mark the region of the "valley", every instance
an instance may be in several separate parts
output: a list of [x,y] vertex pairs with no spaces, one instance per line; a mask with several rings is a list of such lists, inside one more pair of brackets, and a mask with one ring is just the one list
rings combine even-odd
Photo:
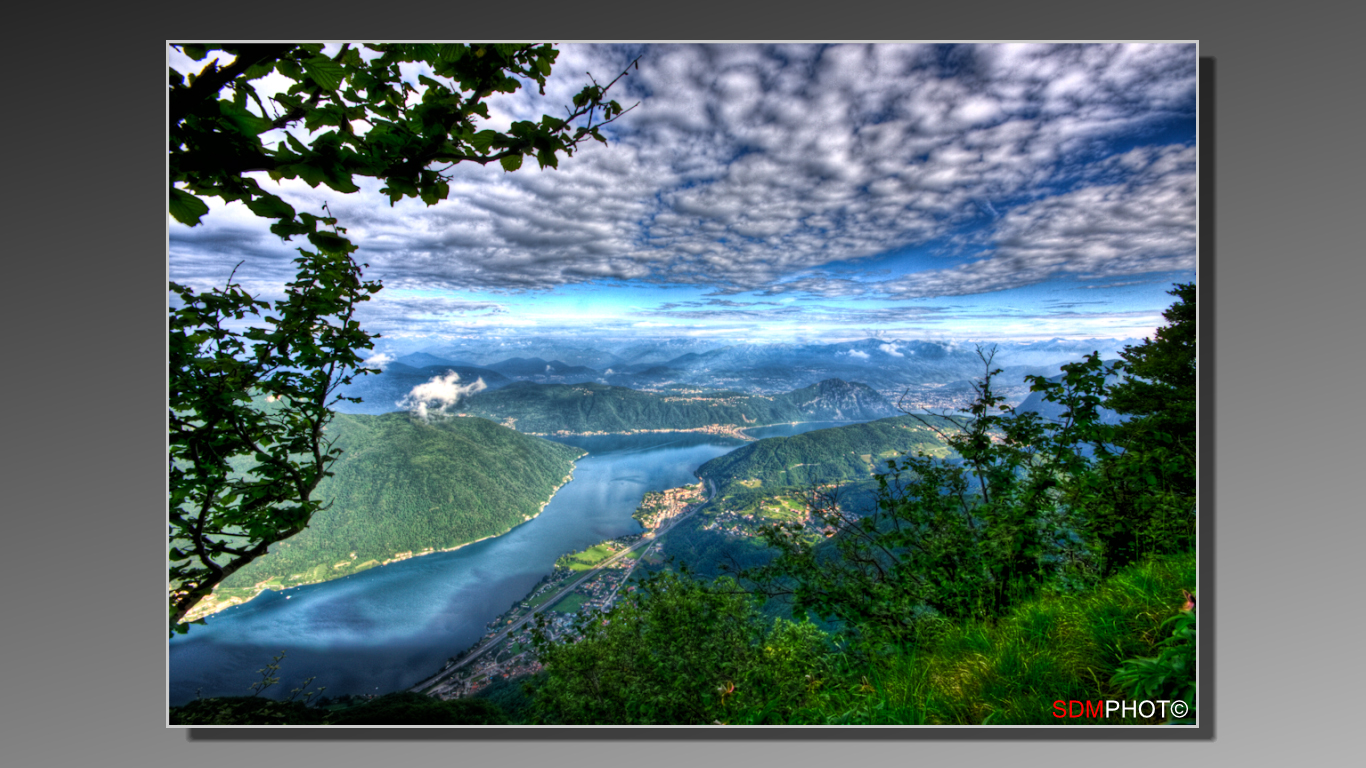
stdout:
[[[919,418],[944,427],[941,417],[904,415],[909,402],[961,404],[971,388],[930,381],[915,396],[902,391],[896,400],[862,382],[829,378],[777,393],[756,385],[766,368],[738,377],[752,385],[746,390],[663,381],[661,366],[639,370],[662,380],[660,386],[639,390],[598,380],[567,383],[550,378],[598,377],[590,367],[523,357],[479,365],[423,352],[395,361],[358,391],[403,400],[418,387],[455,372],[460,385],[485,384],[422,419],[410,411],[364,412],[384,405],[362,403],[355,413],[339,413],[328,428],[343,455],[316,493],[332,502],[305,530],[232,576],[193,617],[245,610],[243,617],[269,611],[283,621],[294,613],[314,624],[325,614],[351,642],[389,644],[363,638],[386,624],[355,620],[373,612],[363,595],[395,594],[388,572],[408,562],[433,573],[458,566],[460,590],[475,588],[485,568],[506,569],[517,541],[533,535],[550,559],[516,564],[517,576],[482,599],[433,625],[449,628],[435,635],[420,627],[449,610],[412,591],[402,604],[415,612],[404,637],[424,637],[422,658],[445,658],[445,665],[418,661],[384,672],[380,690],[415,686],[442,697],[472,696],[496,682],[539,670],[528,635],[535,615],[546,616],[548,637],[558,637],[634,590],[631,582],[645,572],[682,567],[705,577],[768,559],[758,533],[775,522],[800,524],[812,538],[825,535],[808,512],[812,493],[834,494],[844,509],[871,509],[876,489],[875,475],[889,459],[917,450],[944,458],[948,449]],[[542,511],[551,508],[576,516],[616,508],[611,525],[574,525],[575,536],[537,534]],[[598,456],[633,478],[629,487],[578,484],[584,467],[595,468]],[[353,661],[334,691],[362,693],[367,689]],[[688,353],[672,361],[675,366],[693,366],[725,355]],[[655,468],[643,485],[636,485],[637,455]],[[273,589],[291,600],[259,605],[253,597]],[[215,632],[232,632],[237,620],[214,616]],[[614,506],[600,507],[610,486]]]

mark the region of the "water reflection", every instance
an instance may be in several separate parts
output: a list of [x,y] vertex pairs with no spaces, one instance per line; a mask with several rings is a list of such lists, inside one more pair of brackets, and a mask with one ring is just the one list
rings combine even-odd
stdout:
[[697,433],[653,433],[644,435],[567,437],[557,439],[591,452],[577,463],[573,481],[562,488],[541,515],[503,535],[450,552],[429,555],[354,574],[334,581],[263,594],[248,603],[228,609],[170,641],[170,702],[178,705],[196,696],[244,695],[259,677],[255,672],[282,650],[288,653],[279,670],[281,683],[270,690],[285,695],[306,677],[316,676],[312,686],[327,685],[327,694],[381,693],[413,685],[480,637],[487,623],[532,589],[551,570],[557,557],[601,541],[641,530],[631,516],[645,492],[696,482],[693,474],[701,464],[745,444],[737,439]]

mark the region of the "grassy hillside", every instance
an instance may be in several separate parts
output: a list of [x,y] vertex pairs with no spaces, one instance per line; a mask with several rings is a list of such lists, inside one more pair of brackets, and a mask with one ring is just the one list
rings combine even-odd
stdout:
[[[1171,636],[1171,626],[1162,623],[1181,609],[1183,589],[1194,589],[1196,582],[1195,553],[1150,558],[1123,570],[1093,588],[1077,594],[1044,594],[1018,605],[998,620],[942,621],[928,633],[919,647],[889,648],[869,660],[837,659],[828,683],[804,710],[792,713],[788,722],[831,724],[918,724],[1107,725],[1163,723],[1170,717],[1140,717],[1116,711],[1109,717],[1067,715],[1067,702],[1142,699],[1111,681],[1125,660],[1158,656],[1160,641]],[[763,706],[732,713],[732,723],[764,722]],[[1186,669],[1170,669],[1174,682],[1191,673]],[[1169,693],[1150,698],[1179,698]]]
[[218,603],[255,594],[257,585],[286,586],[332,579],[420,552],[448,549],[503,532],[535,515],[570,473],[582,450],[525,435],[480,418],[457,418],[426,423],[404,412],[374,416],[338,414],[327,429],[344,453],[315,492],[315,498],[332,501],[332,507],[316,514],[305,531],[272,547],[271,553],[238,570],[215,595]]

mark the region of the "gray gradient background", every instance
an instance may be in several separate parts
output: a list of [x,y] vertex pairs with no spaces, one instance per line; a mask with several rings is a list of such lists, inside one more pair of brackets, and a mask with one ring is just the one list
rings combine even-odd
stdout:
[[[246,24],[229,22],[233,9],[199,25],[187,7],[140,5],[136,19],[119,7],[55,21],[84,40],[41,48],[14,88],[6,132],[12,200],[23,200],[9,222],[4,310],[7,358],[4,557],[0,557],[5,649],[0,714],[0,762],[15,766],[326,765],[340,768],[421,760],[442,764],[597,766],[603,756],[639,758],[642,765],[886,765],[1002,762],[1013,765],[1294,764],[1350,764],[1361,707],[1359,552],[1362,501],[1353,481],[1360,476],[1362,410],[1351,397],[1362,374],[1362,247],[1348,245],[1363,203],[1359,26],[1337,3],[1304,0],[1267,12],[1258,4],[998,2],[940,6],[844,1],[820,5],[736,3],[682,5],[565,5],[540,21],[508,4],[447,4],[427,15],[408,2],[390,23],[308,3],[288,28],[263,22],[292,17],[277,3],[240,9]],[[721,741],[669,737],[632,745],[573,740],[192,741],[185,730],[164,728],[163,544],[164,468],[164,53],[165,37],[318,35],[323,39],[442,34],[506,39],[511,23],[528,39],[547,32],[568,39],[669,37],[775,39],[1196,39],[1217,64],[1217,283],[1202,274],[1202,294],[1215,296],[1217,567],[1217,716],[1214,741],[1012,741],[1013,732],[968,732],[989,740]],[[164,29],[132,26],[165,18]]]

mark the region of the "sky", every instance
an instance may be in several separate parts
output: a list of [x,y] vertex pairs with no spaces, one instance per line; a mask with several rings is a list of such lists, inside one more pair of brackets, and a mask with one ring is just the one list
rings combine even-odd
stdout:
[[[630,111],[604,129],[609,144],[589,143],[551,170],[529,161],[516,173],[467,163],[451,169],[451,195],[432,207],[411,199],[390,205],[378,182],[356,178],[362,192],[347,195],[298,181],[259,180],[302,211],[320,212],[324,201],[360,248],[355,257],[386,287],[357,313],[365,328],[386,338],[377,348],[410,349],[455,338],[535,336],[690,336],[725,342],[858,339],[1025,340],[1060,338],[1142,338],[1161,324],[1173,284],[1196,280],[1196,45],[1188,44],[744,44],[564,44],[542,97],[534,86],[490,99],[490,128],[562,112],[592,75],[604,84],[639,59],[609,93]],[[240,204],[209,200],[211,212],[193,229],[168,218],[169,279],[203,290],[224,283],[238,262],[237,280],[266,299],[280,294],[302,242],[282,242]],[[189,72],[189,59],[171,49],[170,66]],[[431,73],[413,65],[404,78]]]

